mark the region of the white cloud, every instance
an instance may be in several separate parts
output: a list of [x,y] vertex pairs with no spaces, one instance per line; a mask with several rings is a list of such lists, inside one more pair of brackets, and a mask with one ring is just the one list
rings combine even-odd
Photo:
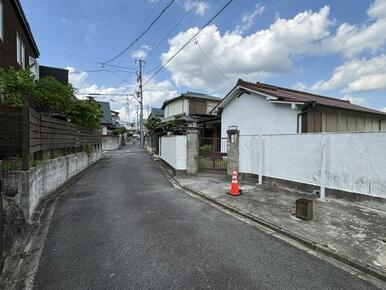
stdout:
[[353,104],[360,105],[364,103],[365,102],[365,98],[363,97],[356,97],[354,96],[346,95],[341,99],[345,100],[349,100],[348,101]]
[[140,47],[142,48],[133,52],[132,57],[138,59],[142,59],[146,58],[148,51],[152,48],[148,45],[143,45]]
[[385,46],[386,40],[386,0],[375,0],[368,10],[367,13],[369,17],[368,21],[362,25],[355,25],[344,23],[339,26],[336,33],[322,43],[320,49],[322,53],[337,52],[348,58],[353,57],[361,53],[366,52],[375,53]]
[[62,23],[67,24],[68,23],[68,19],[63,17],[62,16],[61,21]]
[[137,50],[133,52],[132,57],[138,59],[143,59],[147,56],[147,52],[144,50]]
[[[199,36],[200,45],[220,70],[232,79],[244,78],[256,80],[270,74],[287,72],[292,69],[292,56],[300,54],[307,54],[313,43],[329,36],[328,29],[332,22],[328,19],[329,7],[325,6],[317,12],[307,11],[297,14],[293,19],[278,19],[267,29],[258,31],[248,36],[243,36],[233,32],[222,35],[215,25],[208,26]],[[183,50],[166,68],[172,73],[172,78],[176,85],[207,90],[212,93],[224,90],[228,85],[218,73],[214,72],[212,67],[204,57],[197,46],[192,43]],[[187,41],[199,30],[195,27],[180,33],[169,41],[170,46],[169,50],[160,57],[164,63],[169,58]]]
[[296,84],[291,87],[295,90],[298,90],[303,91],[307,89],[307,85],[305,83],[301,82],[297,82]]
[[255,18],[263,13],[265,9],[265,7],[258,3],[258,5],[257,3],[253,12],[245,14],[242,17],[242,24],[237,25],[234,31],[233,32],[237,34],[242,34],[251,28],[255,22]]
[[[204,1],[200,1],[195,8],[195,13],[202,16],[205,15],[205,14],[209,8],[209,4],[208,3]],[[184,4],[184,9],[187,11],[191,9],[196,5],[197,1],[198,0],[186,0]]]
[[75,68],[71,67],[66,67],[66,68],[69,72],[69,81],[75,88],[79,89],[84,87],[88,85],[87,81],[88,73],[83,71],[81,72],[76,72]]
[[386,106],[385,108],[381,109],[381,111],[386,113]]
[[364,58],[351,60],[336,68],[331,78],[325,81],[324,80],[320,81],[313,85],[311,89],[318,91],[329,90],[337,88],[341,88],[343,93],[348,93],[366,91],[386,89],[386,55],[381,55],[368,59]]
[[[113,94],[119,94],[132,93],[136,86],[135,80],[128,84],[122,84],[118,86],[108,87],[95,84],[89,83],[87,73],[83,71],[77,71],[72,67],[68,67],[69,73],[69,80],[71,84],[81,92],[105,94],[112,94],[112,96],[108,98],[104,98],[104,100],[114,100],[111,104],[116,111],[123,112],[120,115],[121,120],[130,121],[136,116],[136,107],[137,103],[131,96],[129,104],[129,113],[127,110],[127,97],[114,97]],[[177,93],[173,85],[170,81],[166,81],[156,82],[152,80],[144,87],[144,107],[150,106],[151,107],[160,107],[164,100],[177,96]],[[84,98],[84,95],[79,95],[78,98]],[[144,79],[148,78],[144,75]]]

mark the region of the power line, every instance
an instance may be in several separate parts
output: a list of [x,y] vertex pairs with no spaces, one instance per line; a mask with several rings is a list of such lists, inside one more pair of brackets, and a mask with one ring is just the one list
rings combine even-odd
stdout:
[[96,73],[101,72],[114,73],[112,74],[120,72],[126,73],[130,73],[132,74],[136,72],[134,71],[132,71],[120,69],[112,70],[102,69],[99,69],[95,70],[81,70],[87,73]]
[[162,65],[144,82],[143,86],[144,86],[152,79],[176,57],[190,42],[194,39],[216,18],[235,0],[229,0],[211,19],[207,21],[205,25],[201,27],[197,33],[192,37],[175,53]]
[[168,9],[175,1],[176,0],[171,0],[169,3],[161,12],[152,22],[134,41],[130,43],[128,47],[127,47],[114,57],[103,63],[101,64],[105,65],[112,62],[120,57],[126,52],[139,40],[145,35],[158,20]]
[[[117,65],[109,64],[104,64],[101,62],[94,59],[88,58],[88,56],[71,53],[62,52],[58,52],[49,50],[42,50],[42,52],[43,52],[56,55],[62,55],[74,58],[81,58],[82,61],[85,62],[93,63],[101,65],[103,67],[107,66],[108,67],[116,68],[121,69],[127,69],[127,67]],[[132,68],[133,70],[136,68]]]
[[149,15],[146,19],[142,24],[140,28],[138,29],[138,33],[143,30],[143,29],[150,19],[152,16],[153,18],[154,13],[156,10],[160,5],[162,1],[160,0],[156,2],[151,11]]
[[207,60],[218,73],[227,81],[233,85],[234,83],[214,64],[209,57],[202,48],[199,43],[197,39],[195,43],[197,45],[204,56]]
[[159,46],[174,30],[182,21],[186,19],[189,15],[198,5],[202,0],[197,0],[194,5],[190,8],[178,22],[162,37],[160,41],[157,42],[157,44],[153,44],[151,50],[148,54],[147,57],[149,57]]

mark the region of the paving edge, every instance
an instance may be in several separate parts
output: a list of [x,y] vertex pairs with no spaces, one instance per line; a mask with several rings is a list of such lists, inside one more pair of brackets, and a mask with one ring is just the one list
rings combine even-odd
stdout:
[[[67,191],[67,189],[94,168],[97,163],[105,158],[104,154],[102,157],[91,164],[70,178],[50,194],[40,200],[29,221],[31,225],[23,237],[20,245],[14,248],[10,255],[5,260],[3,269],[0,269],[0,286],[9,287],[3,289],[32,289],[35,276],[37,272],[39,264],[39,261],[31,261],[28,256],[22,257],[31,250],[27,248],[33,247],[36,241],[36,237],[43,232],[43,234],[47,235],[50,228],[53,214],[56,206],[56,202],[59,197]],[[42,247],[32,254],[38,254],[37,259],[40,259],[41,254],[44,249],[45,239],[44,239]],[[26,268],[28,273],[25,277],[18,277],[23,272],[21,268]],[[51,215],[51,217],[45,219],[46,215]]]
[[274,231],[305,246],[310,249],[334,259],[360,271],[381,281],[386,283],[386,274],[380,271],[368,264],[362,265],[364,263],[353,258],[337,252],[332,249],[321,244],[289,231],[273,223],[262,218],[260,218],[236,208],[209,196],[201,191],[191,189],[185,185],[175,176],[168,171],[162,163],[163,162],[152,157],[154,161],[158,164],[164,174],[175,182],[186,191],[199,196],[210,202],[215,204],[229,211],[252,221],[264,227]]

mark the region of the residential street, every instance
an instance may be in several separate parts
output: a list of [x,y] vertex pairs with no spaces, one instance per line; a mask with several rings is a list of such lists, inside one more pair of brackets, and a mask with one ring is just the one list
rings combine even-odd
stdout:
[[201,289],[205,288],[226,289],[373,289],[371,285],[325,262],[263,232],[248,224],[174,188],[149,156],[133,146],[125,146],[120,150],[109,153],[68,189],[58,201],[35,281],[35,289]]

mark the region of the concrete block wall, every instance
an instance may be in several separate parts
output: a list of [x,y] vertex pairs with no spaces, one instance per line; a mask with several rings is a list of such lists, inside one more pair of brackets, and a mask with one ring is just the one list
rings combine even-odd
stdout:
[[119,149],[120,144],[120,140],[121,141],[119,136],[102,136],[102,148],[104,151],[108,151],[115,150]]
[[56,190],[71,178],[98,160],[103,157],[102,150],[92,152],[90,155],[84,152],[69,155],[45,161],[27,171],[9,173],[5,176],[6,194],[12,195],[14,200],[22,209],[26,219],[31,218],[40,201]]

